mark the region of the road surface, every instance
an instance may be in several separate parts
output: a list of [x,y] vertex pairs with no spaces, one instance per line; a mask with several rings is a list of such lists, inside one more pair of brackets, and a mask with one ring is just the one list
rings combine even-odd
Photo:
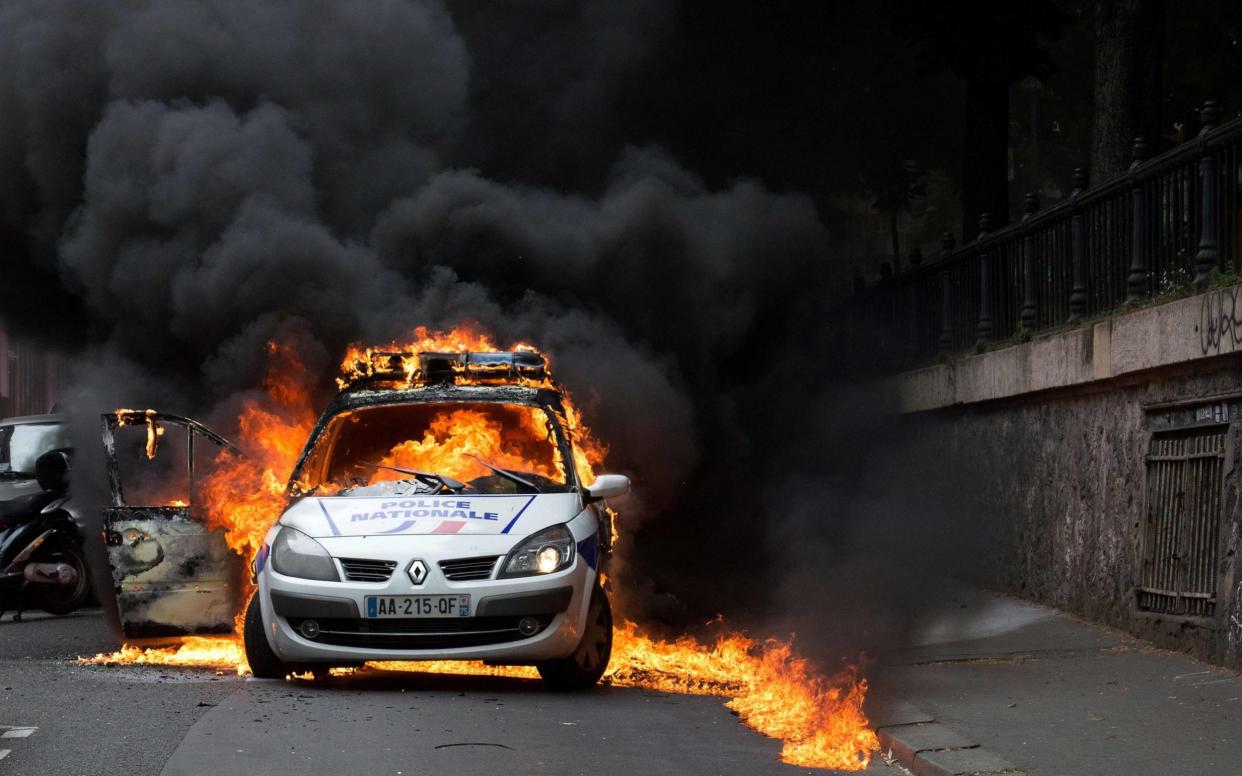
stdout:
[[[538,682],[478,677],[455,677],[370,671],[317,683],[262,681],[202,670],[144,666],[78,666],[75,657],[115,648],[100,610],[88,610],[62,619],[31,613],[25,622],[0,621],[0,752],[0,774],[74,775],[109,773],[129,776],[250,773],[277,774],[349,773],[453,776],[534,774],[771,776],[832,773],[780,764],[780,743],[747,729],[716,698],[672,695],[635,689],[602,688],[587,694],[563,695],[544,692]],[[901,772],[876,760],[868,773],[896,776]]]

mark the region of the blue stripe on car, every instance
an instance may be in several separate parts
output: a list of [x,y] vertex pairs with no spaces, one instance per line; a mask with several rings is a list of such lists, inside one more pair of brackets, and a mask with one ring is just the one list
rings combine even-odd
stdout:
[[596,534],[593,534],[577,543],[577,548],[579,553],[591,569],[596,569],[599,553],[599,545]]
[[517,513],[501,532],[503,534],[508,534],[510,530],[530,505],[535,500],[536,496],[532,495],[527,502]]
[[328,526],[331,531],[333,536],[341,536],[340,532],[328,511],[322,499],[318,499],[318,503],[326,519]]

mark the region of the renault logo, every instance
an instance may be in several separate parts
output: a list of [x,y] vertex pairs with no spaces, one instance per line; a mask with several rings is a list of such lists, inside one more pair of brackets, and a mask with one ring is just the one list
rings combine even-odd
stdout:
[[426,580],[428,573],[427,567],[423,560],[419,559],[415,559],[409,566],[407,573],[414,585],[420,585]]

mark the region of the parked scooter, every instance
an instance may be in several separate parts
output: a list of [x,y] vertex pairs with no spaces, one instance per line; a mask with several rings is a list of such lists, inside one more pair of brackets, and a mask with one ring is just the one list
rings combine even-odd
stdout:
[[14,620],[19,622],[24,608],[31,603],[48,613],[59,615],[71,613],[86,603],[90,596],[90,582],[77,525],[67,508],[67,497],[70,463],[69,449],[56,449],[43,454],[35,462],[35,475],[42,491],[0,502],[0,618],[9,610],[17,609]]

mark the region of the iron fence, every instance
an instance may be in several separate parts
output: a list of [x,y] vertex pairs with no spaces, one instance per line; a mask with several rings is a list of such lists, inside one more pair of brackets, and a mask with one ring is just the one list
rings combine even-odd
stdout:
[[1021,221],[993,232],[985,214],[977,238],[959,247],[947,236],[940,255],[859,294],[844,307],[851,320],[847,337],[864,330],[883,342],[889,355],[884,366],[913,366],[943,352],[967,350],[1068,324],[1185,288],[1211,286],[1220,273],[1236,274],[1235,261],[1242,228],[1240,189],[1242,185],[1242,118],[1219,126],[1219,108],[1210,101],[1200,111],[1202,130],[1197,138],[1150,160],[1143,139],[1134,141],[1134,162],[1126,174],[1091,187],[1085,169],[1075,170],[1073,191],[1068,199],[1041,211],[1036,195],[1028,195]]

